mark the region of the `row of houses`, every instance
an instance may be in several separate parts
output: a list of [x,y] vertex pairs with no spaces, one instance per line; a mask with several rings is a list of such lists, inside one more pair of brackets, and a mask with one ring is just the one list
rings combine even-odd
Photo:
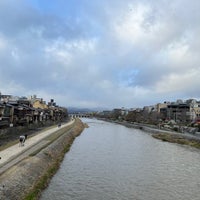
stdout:
[[161,106],[159,110],[161,120],[173,120],[178,123],[182,123],[186,122],[190,123],[191,122],[199,122],[200,120],[200,101],[198,101],[194,99],[189,99],[185,101],[179,100],[175,101],[177,102],[168,103],[164,106],[163,107]]
[[159,103],[155,105],[151,106],[146,106],[142,108],[129,109],[121,108],[114,109],[111,111],[104,111],[100,113],[98,113],[98,116],[103,117],[115,119],[122,119],[130,121],[134,121],[152,123],[158,123],[162,121],[170,121],[172,120],[177,123],[188,123],[200,123],[200,102],[195,99],[189,99],[185,101],[181,100],[177,100],[176,102],[169,102]]
[[10,126],[15,126],[24,125],[32,123],[37,123],[47,121],[61,121],[64,119],[68,117],[67,109],[63,107],[61,107],[57,105],[56,104],[52,98],[47,104],[42,98],[37,98],[37,96],[35,95],[28,97],[17,97],[10,95],[2,95],[0,92],[0,128],[2,128]]

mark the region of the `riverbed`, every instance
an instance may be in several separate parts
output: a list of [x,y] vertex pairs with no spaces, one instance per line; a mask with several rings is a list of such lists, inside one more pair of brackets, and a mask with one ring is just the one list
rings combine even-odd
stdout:
[[141,130],[124,127],[124,126],[102,121],[90,119],[84,119],[83,122],[86,122],[89,126],[74,142],[70,150],[66,155],[57,174],[53,178],[49,186],[42,194],[41,200],[64,200],[68,199],[73,200],[127,200],[131,199],[136,200],[183,200],[187,199],[194,200],[199,200],[200,194],[200,178],[199,174],[200,164],[200,150],[186,146],[164,142],[155,139]]

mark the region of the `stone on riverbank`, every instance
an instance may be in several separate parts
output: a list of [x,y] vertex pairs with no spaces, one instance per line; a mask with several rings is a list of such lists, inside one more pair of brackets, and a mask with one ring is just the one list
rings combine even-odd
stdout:
[[0,176],[0,187],[4,184],[4,188],[0,189],[0,194],[1,200],[12,200],[38,199],[39,196],[42,190],[47,186],[50,179],[56,172],[60,165],[66,152],[68,151],[74,139],[82,132],[84,128],[84,124],[80,120],[76,120],[76,121],[73,127],[54,141],[48,146],[37,153],[30,156],[8,170]]

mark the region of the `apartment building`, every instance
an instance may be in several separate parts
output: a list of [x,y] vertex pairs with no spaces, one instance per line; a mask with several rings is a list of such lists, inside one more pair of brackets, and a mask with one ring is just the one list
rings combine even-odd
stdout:
[[177,122],[192,122],[196,120],[196,119],[200,117],[200,102],[199,102],[194,99],[190,99],[188,100],[184,101],[186,102],[180,101],[181,100],[172,103],[167,106],[167,110],[166,115],[167,113],[167,117],[170,121],[172,119]]

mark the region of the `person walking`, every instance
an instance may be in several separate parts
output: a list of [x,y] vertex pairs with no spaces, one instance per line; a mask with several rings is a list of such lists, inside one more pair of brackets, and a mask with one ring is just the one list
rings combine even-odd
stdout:
[[27,138],[27,134],[23,135],[22,134],[19,138],[19,140],[20,144],[18,145],[23,146],[24,146],[25,141]]

